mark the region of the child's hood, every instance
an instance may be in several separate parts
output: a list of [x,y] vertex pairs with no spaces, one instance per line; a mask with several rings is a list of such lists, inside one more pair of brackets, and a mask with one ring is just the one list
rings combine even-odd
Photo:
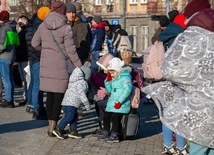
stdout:
[[132,70],[131,67],[127,66],[124,67],[123,66],[119,72],[119,76],[122,75],[127,75],[131,76],[131,74],[130,74]]
[[80,68],[76,67],[73,71],[71,75],[70,74],[69,83],[75,82],[80,80],[84,80],[84,75]]

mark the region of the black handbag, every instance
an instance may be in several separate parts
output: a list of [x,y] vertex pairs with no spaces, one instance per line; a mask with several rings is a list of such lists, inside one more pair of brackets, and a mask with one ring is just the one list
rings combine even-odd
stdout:
[[56,45],[62,56],[65,60],[67,65],[68,74],[71,75],[73,71],[74,68],[72,63],[69,58],[69,57],[66,56],[63,51],[60,47],[53,34],[51,30],[50,31],[50,32],[54,42]]

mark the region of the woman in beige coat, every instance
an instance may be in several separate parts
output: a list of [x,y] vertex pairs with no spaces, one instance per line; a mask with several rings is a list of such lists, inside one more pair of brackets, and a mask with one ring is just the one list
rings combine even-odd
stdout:
[[75,67],[81,67],[82,65],[80,60],[77,54],[73,39],[73,34],[70,26],[66,24],[66,15],[65,17],[66,8],[65,4],[61,2],[57,1],[52,3],[51,10],[44,21],[39,27],[34,36],[32,40],[32,46],[38,50],[41,50],[40,75],[40,90],[47,92],[47,96],[46,107],[49,124],[48,135],[53,136],[52,132],[55,127],[60,115],[61,107],[61,103],[68,84],[69,75],[67,69],[66,61],[65,61],[53,40],[51,34],[51,30],[56,40],[63,51],[69,58]]

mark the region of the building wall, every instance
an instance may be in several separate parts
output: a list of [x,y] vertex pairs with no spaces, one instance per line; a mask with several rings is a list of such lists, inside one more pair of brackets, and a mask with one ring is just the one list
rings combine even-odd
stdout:
[[[107,19],[111,24],[113,20],[116,24],[119,20],[119,23],[129,34],[134,46],[134,51],[141,54],[151,43],[151,38],[155,32],[155,31],[159,26],[158,21],[158,17],[161,15],[167,14],[167,10],[178,9],[181,13],[186,5],[190,0],[147,0],[147,4],[141,2],[146,2],[146,0],[137,0],[137,3],[131,4],[131,0],[113,0],[113,5],[106,4],[107,0],[102,0],[103,4],[99,5],[95,5],[95,0],[76,0],[81,3],[83,7],[83,10],[86,16],[101,15],[103,19]],[[12,0],[1,0],[1,4],[0,9],[3,10],[7,10],[11,13],[11,17],[14,18],[22,14],[26,14],[29,16],[36,12],[39,6],[45,6],[43,5],[49,6],[44,2],[48,1],[41,1],[41,4],[37,5],[35,0],[31,1],[25,1],[24,5],[19,1],[21,0],[16,0],[17,5],[11,5]],[[214,0],[210,0],[212,5]],[[170,5],[165,5],[170,3]]]

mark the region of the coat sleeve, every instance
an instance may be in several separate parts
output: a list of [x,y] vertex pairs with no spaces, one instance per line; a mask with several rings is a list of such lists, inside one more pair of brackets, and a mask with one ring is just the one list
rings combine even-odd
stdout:
[[8,31],[6,27],[2,27],[1,29],[0,36],[0,50],[3,50],[4,48],[4,44],[6,37],[7,31]]
[[105,31],[101,28],[97,28],[96,32],[97,34],[96,33],[97,39],[95,43],[94,49],[91,50],[93,51],[98,51],[102,49],[102,47],[105,37]]
[[42,42],[41,37],[41,33],[40,28],[41,24],[33,36],[32,41],[31,40],[32,48],[33,46],[36,50],[40,51],[42,48],[41,44]]
[[88,88],[87,83],[86,83],[82,85],[78,85],[77,89],[80,99],[83,104],[90,102],[89,101],[86,94],[88,90]]
[[130,96],[132,89],[132,85],[133,87],[131,80],[132,79],[128,77],[124,77],[123,80],[123,90],[121,95],[119,96],[118,100],[121,104],[122,103]]
[[152,44],[154,44],[157,40],[158,42],[158,37],[162,30],[160,26],[156,31],[152,38],[151,39]]
[[85,24],[82,24],[81,26],[77,28],[77,35],[78,33],[77,40],[78,40],[77,43],[78,41],[78,46],[75,48],[81,48],[81,43],[82,41],[86,41],[86,37],[88,32],[87,28]]
[[73,39],[73,34],[71,30],[71,26],[70,28],[69,24],[66,28],[64,39],[64,43],[66,51],[67,54],[71,61],[74,65],[76,67],[81,67],[82,65],[81,61],[80,60],[76,51],[76,49]]

